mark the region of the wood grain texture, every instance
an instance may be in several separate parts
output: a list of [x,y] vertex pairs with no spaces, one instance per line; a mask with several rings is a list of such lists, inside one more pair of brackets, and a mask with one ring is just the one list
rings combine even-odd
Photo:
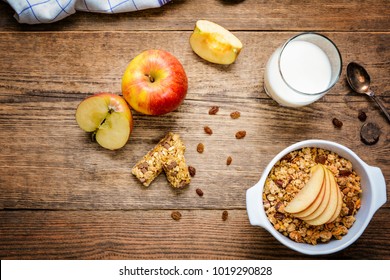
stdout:
[[[179,207],[190,209],[245,208],[245,190],[258,181],[265,166],[280,150],[297,141],[316,138],[336,141],[351,148],[368,163],[381,167],[386,178],[390,178],[389,159],[389,127],[374,103],[366,98],[352,93],[343,80],[322,100],[299,110],[280,107],[265,95],[262,85],[263,67],[273,48],[295,33],[239,33],[246,47],[236,63],[228,67],[217,66],[204,62],[192,52],[187,41],[189,33],[137,32],[91,32],[62,32],[58,33],[3,33],[0,57],[0,121],[0,139],[2,154],[0,161],[1,188],[0,207],[8,209],[168,209]],[[74,119],[75,109],[80,101],[94,92],[105,91],[120,93],[121,76],[129,60],[140,51],[139,42],[143,39],[150,48],[162,46],[176,55],[184,65],[189,79],[189,90],[186,100],[176,112],[160,117],[150,117],[134,113],[135,127],[128,145],[116,152],[104,150],[90,140],[90,136],[79,129]],[[170,130],[181,134],[187,147],[187,162],[198,170],[190,188],[178,191],[171,189],[162,174],[148,189],[144,189],[130,173],[130,168]],[[390,50],[385,47],[390,41],[389,34],[370,34],[364,39],[373,42],[372,48],[363,52],[358,46],[364,42],[359,33],[329,33],[339,46],[345,61],[353,60],[364,61],[371,72],[374,90],[379,86],[385,93],[383,101],[389,105],[390,74],[389,61],[383,61],[383,57],[390,57]],[[359,109],[366,110],[370,120],[378,123],[383,131],[379,144],[371,147],[364,145],[359,138],[360,122],[357,117]],[[335,129],[331,121],[334,116],[345,122],[342,129]],[[220,112],[214,116],[208,115],[208,108],[213,105],[220,106]],[[237,130],[247,130],[247,136],[240,140],[234,138]],[[195,190],[198,186],[206,192],[202,200],[197,199]],[[234,120],[228,115],[236,109],[242,113],[241,118]],[[196,145],[201,142],[206,146],[204,154],[197,154]],[[215,131],[210,137],[202,129],[206,124]],[[234,163],[226,167],[226,158],[231,155]],[[68,50],[58,55],[59,48]],[[17,59],[21,52],[24,59]],[[6,52],[6,46],[14,47]]]
[[249,224],[245,210],[229,210],[229,215],[226,221],[221,220],[223,210],[180,210],[182,217],[178,222],[170,217],[172,211],[31,211],[0,211],[0,259],[7,259],[191,259],[347,259],[390,259],[390,239],[383,235],[378,233],[378,227],[383,232],[390,232],[389,223],[382,223],[390,213],[390,209],[380,209],[361,237],[353,244],[341,252],[326,256],[307,256],[293,251],[283,246],[271,235],[262,228],[254,227]]
[[[312,257],[299,254],[286,248],[262,228],[250,226],[245,208],[245,191],[257,182],[269,161],[284,148],[300,140],[318,138],[335,141],[352,149],[368,164],[380,167],[386,179],[388,198],[390,182],[390,127],[376,105],[367,97],[356,94],[349,89],[344,74],[338,83],[325,97],[311,105],[298,109],[281,108],[264,93],[262,79],[266,62],[272,52],[288,38],[302,31],[318,31],[332,39],[339,48],[343,58],[343,73],[350,60],[364,65],[370,73],[373,89],[382,99],[386,107],[390,109],[390,1],[364,1],[263,1],[249,0],[243,1],[215,0],[195,1],[175,0],[162,8],[115,15],[105,15],[79,12],[57,23],[31,26],[17,23],[9,6],[0,1],[0,259],[317,259],[390,259],[390,202],[386,203],[377,213],[359,240],[342,252],[328,256]],[[108,151],[91,142],[90,136],[78,127],[74,116],[77,105],[87,96],[104,91],[120,94],[121,77],[129,61],[141,51],[154,48],[164,49],[175,55],[183,64],[189,80],[189,89],[186,99],[177,111],[157,118],[134,113],[134,130],[128,144],[119,151]],[[196,175],[188,189],[172,190],[162,174],[146,189],[129,173],[132,166],[169,131],[180,133],[187,147],[186,156],[188,163],[196,168]],[[207,63],[194,54],[189,45],[189,37],[199,15],[229,28],[245,45],[234,65],[222,66]],[[383,132],[375,146],[366,146],[359,139],[360,122],[357,117],[359,109],[366,111],[369,121],[377,123]],[[344,122],[343,128],[337,130],[331,123],[334,116]],[[170,213],[178,209],[183,215],[180,221],[171,220]],[[247,137],[238,141],[234,136],[237,130],[247,130]],[[219,106],[220,110],[216,116],[207,115],[210,106]],[[196,144],[205,143],[205,153],[196,153]],[[236,120],[231,119],[229,113],[239,110],[242,116]],[[213,136],[205,135],[203,128],[206,124],[213,129]],[[220,217],[226,208],[230,217],[224,223]],[[205,195],[199,198],[195,188],[201,188]],[[232,165],[226,166],[227,156],[233,157]]]
[[87,13],[79,12],[59,22],[48,25],[19,25],[13,17],[14,12],[7,4],[0,2],[0,31],[7,31],[56,30],[60,31],[71,30],[193,30],[196,20],[201,18],[214,21],[231,30],[276,31],[302,30],[321,31],[388,31],[390,27],[389,17],[390,5],[389,1],[383,1],[371,0],[367,1],[329,0],[319,0],[309,1],[303,0],[293,1],[285,0],[281,1],[247,0],[243,1],[227,0],[207,0],[203,1],[175,0],[161,8],[128,13],[111,15],[107,14]]

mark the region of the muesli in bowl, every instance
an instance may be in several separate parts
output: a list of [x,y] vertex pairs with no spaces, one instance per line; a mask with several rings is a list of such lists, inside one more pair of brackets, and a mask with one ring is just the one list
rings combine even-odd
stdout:
[[[355,215],[360,208],[361,204],[361,182],[360,178],[353,169],[352,163],[344,158],[333,152],[318,148],[303,148],[287,154],[274,165],[265,182],[263,193],[263,204],[268,219],[272,224],[275,229],[284,235],[297,242],[315,245],[320,242],[327,242],[333,238],[337,239],[341,239],[343,235],[347,234],[355,221]],[[331,222],[330,217],[325,223],[318,225],[313,225],[305,221],[303,216],[285,211],[285,208],[292,200],[305,186],[309,180],[312,168],[319,165],[329,170],[336,180],[336,186],[340,191],[342,204],[335,218]],[[325,194],[318,192],[318,199],[322,199],[323,207],[318,202],[317,207],[323,214],[326,210],[326,206],[331,204],[331,199],[338,199],[330,196],[326,202],[324,198]],[[314,210],[307,213],[306,217],[309,217],[315,210],[313,206]],[[315,216],[312,215],[312,221]]]
[[[385,178],[380,169],[366,164],[349,148],[334,142],[323,140],[306,140],[294,144],[286,148],[274,157],[266,167],[258,183],[246,191],[246,206],[250,223],[255,226],[260,226],[265,229],[284,245],[298,252],[311,255],[320,255],[334,253],[347,247],[357,240],[365,230],[375,213],[387,201]],[[334,189],[330,193],[326,189]],[[327,214],[318,214],[325,211]]]

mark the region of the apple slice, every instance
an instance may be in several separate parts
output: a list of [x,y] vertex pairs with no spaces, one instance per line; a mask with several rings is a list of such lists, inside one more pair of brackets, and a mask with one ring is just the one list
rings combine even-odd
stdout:
[[106,93],[99,93],[87,98],[80,103],[76,111],[76,120],[81,129],[87,132],[94,132],[96,141],[103,147],[112,150],[118,149],[124,146],[128,140],[133,126],[132,116],[129,107],[124,99],[116,94]]
[[332,176],[335,181],[335,183],[337,187],[338,191],[337,192],[337,206],[335,212],[331,218],[325,223],[330,223],[334,221],[339,215],[340,214],[343,202],[343,195],[338,186],[335,178]]
[[335,214],[338,203],[338,192],[339,190],[335,180],[333,179],[332,181],[333,174],[327,168],[326,171],[327,174],[330,179],[330,195],[329,202],[321,215],[314,219],[310,220],[305,220],[306,224],[317,226],[315,225],[320,225],[324,224],[330,220],[333,216]]
[[330,199],[331,189],[331,184],[329,175],[326,170],[328,169],[326,167],[322,167],[324,171],[324,176],[325,184],[324,186],[325,188],[324,192],[325,190],[324,196],[322,201],[316,210],[309,215],[302,217],[300,217],[300,219],[305,220],[311,220],[316,218],[320,216],[324,211],[328,205]]
[[240,40],[229,31],[218,24],[205,20],[197,20],[195,28],[190,38],[190,44],[194,52],[202,58],[210,62],[218,64],[230,64],[235,61],[243,46]]
[[306,217],[310,215],[316,211],[323,201],[324,199],[326,187],[326,179],[324,178],[321,188],[321,189],[318,195],[314,201],[309,207],[302,211],[297,213],[294,213],[293,216],[298,218],[302,218]]
[[308,208],[314,201],[319,194],[323,183],[324,177],[324,168],[319,164],[311,168],[311,176],[309,180],[306,184],[300,191],[285,208],[285,211],[292,214],[300,212]]

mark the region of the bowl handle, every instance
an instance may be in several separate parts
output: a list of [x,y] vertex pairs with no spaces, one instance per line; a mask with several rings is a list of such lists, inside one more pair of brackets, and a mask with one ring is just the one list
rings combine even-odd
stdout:
[[373,191],[373,200],[374,212],[371,214],[374,214],[382,205],[386,203],[387,199],[386,184],[384,176],[380,168],[371,166],[368,166],[368,175],[373,187],[372,189]]
[[258,226],[262,226],[260,227],[266,228],[267,224],[269,223],[265,215],[261,212],[261,208],[259,207],[263,207],[261,201],[261,193],[260,188],[256,185],[247,190],[246,195],[246,201],[247,211],[249,219],[251,225]]

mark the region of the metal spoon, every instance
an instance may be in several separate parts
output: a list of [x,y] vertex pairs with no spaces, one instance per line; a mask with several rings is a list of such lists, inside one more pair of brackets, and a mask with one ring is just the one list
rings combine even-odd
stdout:
[[390,115],[386,108],[380,100],[374,93],[370,88],[370,77],[366,70],[360,65],[354,62],[350,62],[347,67],[347,80],[350,86],[355,92],[368,95],[375,101],[387,118],[390,123]]

